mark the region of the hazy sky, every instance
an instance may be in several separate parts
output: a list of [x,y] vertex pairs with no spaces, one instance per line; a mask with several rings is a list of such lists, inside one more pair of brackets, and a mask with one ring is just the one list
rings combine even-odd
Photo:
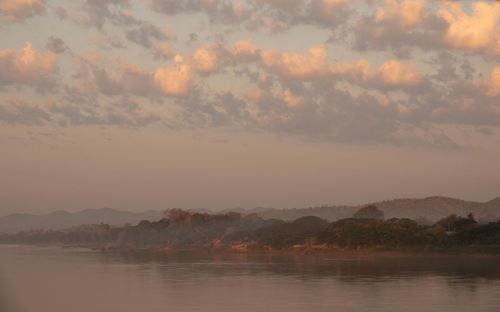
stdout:
[[263,206],[281,208],[302,207],[325,204],[352,204],[402,197],[445,195],[483,202],[500,195],[500,3],[495,1],[256,0],[244,1],[220,0],[0,0],[0,215],[18,212],[42,213],[61,209],[73,211],[104,206],[135,211],[176,207],[218,209]]

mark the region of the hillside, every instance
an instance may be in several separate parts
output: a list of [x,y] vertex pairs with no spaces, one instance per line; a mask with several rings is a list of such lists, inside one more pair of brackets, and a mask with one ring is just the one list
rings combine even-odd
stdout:
[[151,222],[144,220],[135,225],[112,227],[106,224],[77,226],[62,230],[36,230],[9,235],[0,233],[0,243],[6,244],[55,245],[70,247],[86,247],[104,251],[115,250],[140,252],[187,251],[201,250],[205,251],[236,251],[240,252],[255,251],[283,250],[305,252],[332,250],[358,250],[362,248],[377,248],[400,251],[408,248],[421,251],[438,250],[444,251],[457,250],[476,252],[498,253],[500,249],[500,221],[482,224],[469,217],[449,217],[431,225],[420,225],[414,220],[393,218],[384,221],[381,210],[371,205],[363,208],[352,218],[346,218],[332,222],[313,216],[302,217],[288,222],[277,220],[265,220],[253,214],[245,215],[233,212],[212,214],[192,212],[176,209],[169,210],[161,220]]
[[20,231],[24,231],[36,229],[61,229],[84,224],[94,224],[105,223],[114,226],[122,226],[127,223],[135,224],[144,219],[151,220],[159,220],[162,216],[164,212],[151,210],[138,213],[117,210],[109,208],[102,208],[100,209],[88,209],[73,213],[64,211],[57,211],[47,214],[42,215],[26,214],[20,214],[18,213],[0,217],[0,233],[15,233]]
[[[385,213],[385,219],[396,218],[407,218],[430,224],[450,215],[455,214],[461,216],[465,216],[472,213],[479,222],[494,221],[500,218],[500,196],[485,203],[475,202],[440,196],[434,196],[421,199],[397,199],[372,203]],[[62,229],[77,225],[106,223],[112,226],[122,226],[127,223],[136,224],[142,220],[148,220],[152,221],[159,220],[164,212],[153,210],[137,213],[106,208],[101,209],[88,209],[74,213],[58,211],[43,215],[23,214],[16,214],[0,217],[0,233],[12,233],[36,229]],[[225,213],[231,211],[240,213],[244,215],[254,213],[264,219],[278,219],[288,221],[294,220],[306,216],[315,216],[331,222],[341,219],[352,217],[354,213],[366,204],[357,206],[326,206],[290,209],[278,209],[257,207],[252,209],[227,209],[220,212]],[[213,213],[206,209],[194,209],[190,212]]]
[[386,218],[390,218],[394,217],[398,218],[423,219],[434,222],[451,214],[455,214],[461,216],[465,216],[471,212],[478,220],[494,219],[500,217],[500,202],[491,204],[491,202],[482,203],[462,200],[458,199],[439,196],[435,196],[422,199],[398,199],[374,203],[377,207],[385,212]]
[[[407,218],[429,223],[433,223],[451,214],[462,216],[472,213],[478,221],[492,221],[500,218],[500,197],[490,201],[483,203],[468,201],[440,196],[434,196],[421,199],[397,199],[372,203],[385,213],[385,219],[395,218]],[[305,216],[316,216],[331,221],[351,217],[357,210],[366,205],[358,206],[326,206],[297,209],[277,209],[265,211],[258,213],[259,216],[266,219],[275,218],[273,219],[291,220]]]

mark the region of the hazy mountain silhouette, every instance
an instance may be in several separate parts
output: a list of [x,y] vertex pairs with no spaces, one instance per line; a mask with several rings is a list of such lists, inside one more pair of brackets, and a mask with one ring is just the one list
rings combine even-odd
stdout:
[[[440,196],[434,196],[421,199],[397,199],[372,203],[385,213],[385,219],[395,218],[407,218],[423,222],[433,223],[451,214],[455,214],[461,216],[465,216],[472,213],[478,221],[492,221],[500,218],[500,197],[484,203],[468,201],[452,198]],[[361,205],[357,206],[325,206],[296,209],[277,209],[259,212],[258,215],[264,218],[272,218],[286,220],[291,220],[308,215],[315,216],[331,221],[351,217],[360,208],[367,205]]]
[[[148,220],[152,221],[162,219],[163,211],[152,210],[136,213],[108,208],[100,209],[88,209],[74,213],[58,211],[43,215],[23,214],[16,214],[0,217],[0,233],[12,233],[35,229],[62,229],[77,225],[106,223],[112,226],[122,226],[127,223],[136,224],[142,220]],[[433,223],[452,214],[466,216],[471,212],[478,221],[496,221],[500,216],[500,197],[484,203],[468,201],[440,196],[433,196],[421,199],[397,199],[372,203],[385,213],[385,219],[395,218],[408,218],[425,223]],[[294,220],[306,216],[316,216],[331,221],[352,217],[354,213],[366,204],[354,206],[325,206],[294,209],[278,209],[258,207],[251,209],[234,208],[222,210],[217,213],[226,213],[230,211],[246,214],[255,213],[264,219]],[[207,213],[215,213],[207,209],[191,209],[190,212]]]
[[151,220],[156,220],[162,218],[163,212],[151,210],[138,213],[117,210],[109,208],[102,208],[100,209],[88,209],[73,213],[62,211],[57,211],[43,215],[25,214],[21,214],[17,213],[6,216],[0,217],[0,233],[12,233],[35,229],[61,229],[84,224],[93,224],[106,223],[115,226],[122,226],[127,223],[135,224],[144,219]]

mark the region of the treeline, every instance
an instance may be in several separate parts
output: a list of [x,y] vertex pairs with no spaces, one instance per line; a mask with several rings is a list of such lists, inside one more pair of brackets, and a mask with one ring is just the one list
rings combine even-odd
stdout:
[[128,225],[113,228],[106,224],[78,226],[63,230],[45,230],[23,231],[13,235],[0,235],[0,242],[7,243],[32,244],[58,244],[109,249],[133,249],[170,248],[207,248],[218,247],[220,244],[219,239],[238,231],[253,231],[266,223],[254,214],[243,216],[238,213],[231,212],[224,214],[191,213],[180,209],[170,209],[165,212],[165,217],[155,222],[144,220],[134,226]]
[[348,218],[329,223],[321,218],[310,216],[299,218],[291,222],[276,220],[263,220],[255,214],[244,216],[238,213],[216,214],[192,213],[178,209],[167,210],[164,218],[156,222],[142,221],[138,225],[113,228],[105,224],[75,227],[61,231],[50,230],[22,232],[15,235],[1,235],[0,241],[4,243],[49,244],[58,244],[91,247],[105,249],[155,250],[162,249],[201,249],[266,250],[278,250],[351,249],[370,248],[393,249],[411,248],[422,249],[447,249],[469,247],[492,247],[500,249],[500,221],[483,224],[477,223],[472,215],[465,217],[452,215],[432,225],[422,225],[412,220],[394,218],[383,221],[383,213],[374,206],[369,206],[358,211],[353,218]]

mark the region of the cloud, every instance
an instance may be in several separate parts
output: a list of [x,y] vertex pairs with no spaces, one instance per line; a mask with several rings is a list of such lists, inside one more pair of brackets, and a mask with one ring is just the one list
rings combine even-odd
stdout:
[[312,0],[308,1],[300,0],[253,0],[252,14],[249,14],[248,22],[249,28],[258,28],[264,26],[271,32],[284,31],[298,25],[317,25],[332,29],[347,21],[353,11],[349,10],[349,4],[357,0]]
[[295,96],[291,93],[290,89],[286,89],[282,94],[282,99],[287,103],[288,107],[296,107],[304,101],[304,98],[300,96]]
[[252,120],[248,111],[247,101],[235,95],[229,91],[223,91],[221,92],[211,92],[211,94],[207,94],[199,92],[192,92],[184,97],[176,98],[175,101],[178,108],[175,118],[167,121],[169,125],[178,128],[197,128],[220,127],[224,126],[236,129],[247,129],[251,128]]
[[359,60],[354,62],[338,63],[333,71],[343,76],[348,78],[348,80],[361,80],[359,81],[367,80],[371,76],[370,71],[371,64],[368,60],[364,59]]
[[119,25],[127,25],[136,21],[129,15],[121,9],[130,7],[129,0],[83,0],[79,6],[69,12],[62,6],[63,11],[59,10],[58,15],[65,18],[67,16],[79,23],[89,26],[95,27],[102,29],[106,21],[109,20],[114,24]]
[[440,47],[440,42],[441,34],[446,30],[446,22],[441,18],[435,15],[426,5],[426,0],[410,0],[402,1],[386,0],[382,6],[377,7],[375,11],[369,10],[370,14],[364,15],[355,22],[353,26],[354,40],[354,48],[360,50],[365,51],[374,49],[379,50],[383,50],[390,47],[397,57],[408,57],[412,50],[410,47],[430,48],[435,49]]
[[159,58],[163,58],[167,59],[171,58],[175,55],[173,51],[171,49],[168,43],[163,43],[154,47],[154,53],[155,57]]
[[45,4],[46,0],[2,0],[0,4],[0,16],[3,16],[9,22],[19,22],[24,20],[35,15],[39,15],[45,12]]
[[327,53],[326,52],[325,46],[321,45],[309,49],[306,53],[301,54],[290,52],[280,52],[275,49],[267,50],[261,52],[261,56],[262,64],[266,67],[274,70],[278,72],[282,75],[288,77],[306,79],[315,78],[327,75],[331,72],[331,66],[326,58]]
[[[129,63],[126,57],[119,58],[115,67],[107,66],[98,66],[95,60],[80,58],[74,59],[79,69],[75,75],[76,83],[73,87],[74,91],[81,95],[89,95],[99,93],[114,96],[125,94],[146,97],[152,99],[157,99],[162,96],[184,97],[188,95],[196,77],[200,75],[206,76],[215,72],[219,69],[218,53],[226,53],[217,43],[208,43],[195,50],[194,54],[176,55],[172,65],[158,68],[152,73],[144,69],[136,63]],[[167,44],[155,48],[155,52],[166,58],[170,58],[171,52]]]
[[409,62],[408,65],[395,60],[390,61],[386,62],[379,67],[374,75],[371,79],[376,80],[380,77],[383,82],[388,85],[395,86],[410,86],[418,84],[421,80],[422,76],[417,70],[413,62]]
[[346,21],[351,12],[346,9],[353,0],[312,0],[308,1],[300,0],[254,0],[243,2],[244,1],[218,0],[171,0],[167,1],[157,0],[148,0],[149,7],[153,10],[165,14],[172,15],[184,13],[202,13],[206,15],[211,24],[217,24],[242,26],[249,30],[257,30],[263,28],[272,33],[286,30],[297,25],[307,25],[316,24],[329,27],[334,27]]
[[[389,95],[382,97],[375,92],[418,86],[424,78],[414,63],[389,60],[372,69],[369,60],[332,64],[328,60],[325,46],[314,46],[304,53],[282,52],[273,49],[262,51],[249,38],[227,46],[211,43],[204,44],[191,53],[176,56],[172,65],[159,68],[150,73],[135,63],[129,63],[123,58],[118,61],[115,70],[86,63],[82,82],[89,81],[91,87],[81,95],[88,96],[103,94],[113,98],[124,96],[143,96],[168,106],[167,111],[175,111],[175,116],[141,112],[144,124],[160,121],[169,127],[178,128],[231,126],[242,129],[261,129],[272,132],[314,139],[345,142],[424,145],[431,146],[454,146],[454,142],[444,134],[415,115],[413,107],[405,101],[391,99]],[[137,114],[124,112],[117,108],[106,108],[106,114],[90,109],[85,111],[66,105],[59,108],[67,123],[111,124],[139,127],[140,123]],[[206,90],[195,85],[198,79],[206,79],[208,75],[219,71],[223,73],[238,68],[248,69],[245,64],[261,70],[256,72],[242,70],[241,75],[249,75],[249,80],[258,84],[243,96],[227,91]],[[354,93],[337,84],[343,81],[359,86],[360,91]],[[133,110],[134,105],[129,105],[127,109]],[[439,123],[443,119],[434,119]]]
[[[206,27],[206,20],[217,26],[200,32],[195,43],[177,42],[174,55],[168,31],[134,16],[144,8],[137,10],[125,1],[89,0],[67,11],[67,17],[98,29],[84,29],[93,34],[86,43],[89,51],[98,51],[99,58],[78,56],[78,52],[65,53],[67,38],[48,37],[45,51],[37,51],[28,42],[24,49],[9,49],[0,51],[0,84],[3,90],[14,90],[18,84],[40,88],[55,83],[55,73],[64,69],[51,97],[56,99],[52,105],[32,105],[19,100],[0,105],[1,122],[34,125],[51,122],[69,125],[115,125],[123,127],[140,127],[157,122],[170,128],[228,127],[241,130],[264,131],[316,140],[374,144],[399,144],[451,147],[456,145],[442,129],[450,126],[499,127],[500,68],[487,58],[470,57],[469,53],[494,56],[497,28],[493,28],[493,35],[488,38],[470,28],[481,22],[485,33],[490,33],[495,10],[469,10],[459,4],[440,7],[441,13],[423,1],[385,1],[379,8],[341,0],[252,0],[241,3],[223,0],[149,1],[150,5],[167,14],[194,13],[201,24],[190,29],[180,29],[184,37],[199,27]],[[292,35],[313,29],[323,38],[331,31],[336,35],[331,45],[316,45],[302,51],[267,48],[287,37],[286,33],[273,37],[262,37],[266,27],[275,31],[290,29]],[[352,38],[355,44],[363,41],[367,50],[362,60],[347,56]],[[145,52],[132,44],[129,57],[117,57],[117,53],[125,53],[122,42],[124,38],[146,48]],[[359,4],[361,19],[354,22],[354,37],[349,36],[353,13]],[[406,59],[416,47],[423,48],[414,63]],[[396,54],[372,52],[391,47]],[[266,43],[266,48],[258,47],[250,37]],[[463,33],[451,30],[465,21]],[[69,57],[73,57],[74,66],[65,66]],[[229,38],[248,38],[226,44]],[[342,40],[347,45],[340,49],[336,49]],[[445,18],[442,12],[451,12],[451,18]],[[58,68],[58,53],[64,53]],[[236,33],[244,27],[248,31]],[[141,59],[153,55],[155,59]]]
[[380,28],[376,31],[379,32],[388,31],[383,27],[388,26],[397,26],[401,29],[411,29],[421,24],[422,22],[429,14],[426,8],[426,0],[408,0],[399,2],[395,0],[385,0],[386,6],[378,8],[375,15],[375,20]]
[[67,48],[67,47],[65,43],[61,38],[57,38],[52,36],[50,36],[47,42],[46,47],[49,50],[55,53],[59,54],[64,52]]
[[251,38],[249,38],[244,40],[240,40],[234,43],[230,49],[230,52],[233,57],[240,60],[250,60],[255,59],[259,52],[259,48],[255,45],[254,44]]
[[422,76],[417,69],[413,62],[403,63],[397,60],[391,60],[384,63],[373,71],[369,70],[371,66],[369,61],[363,59],[349,63],[339,63],[333,64],[328,61],[326,49],[324,45],[320,45],[309,49],[306,53],[302,54],[287,52],[280,52],[274,49],[263,51],[261,53],[261,61],[264,67],[274,70],[284,77],[289,78],[308,80],[317,79],[328,77],[332,79],[335,77],[340,80],[346,80],[362,86],[377,87],[406,87],[418,85],[422,80]]
[[30,42],[26,42],[25,47],[19,50],[12,49],[0,50],[0,85],[18,84],[24,84],[39,87],[47,87],[53,84],[53,74],[56,69],[56,64],[58,59],[58,55],[51,51],[40,52],[34,49]]
[[497,96],[500,95],[500,66],[495,66],[492,70],[488,79],[486,83],[488,88],[487,95],[491,97]]
[[500,19],[500,3],[496,2],[489,4],[485,2],[471,3],[473,14],[471,15],[466,14],[462,9],[461,3],[445,1],[440,4],[438,14],[449,24],[444,35],[444,40],[449,46],[469,52],[483,52],[490,56],[500,56],[500,29],[499,25]]
[[345,22],[347,17],[351,14],[347,10],[348,4],[356,0],[313,0],[308,4],[307,11],[304,21],[306,23],[311,22],[316,23],[321,25],[330,26],[337,25],[342,22]]
[[[247,92],[247,98],[253,103],[249,108],[255,127],[283,135],[289,135],[301,137],[313,140],[323,140],[348,143],[406,145],[414,145],[445,148],[457,147],[456,143],[434,125],[423,122],[416,123],[405,118],[406,112],[401,110],[396,103],[386,97],[385,102],[366,92],[354,96],[349,91],[331,87],[327,85],[312,84],[301,88],[301,93],[296,90],[289,89],[279,92],[275,92],[270,89],[254,87]],[[295,94],[301,94],[298,98]]]
[[171,15],[180,13],[191,12],[197,12],[205,10],[203,9],[215,10],[217,6],[219,1],[215,0],[169,0],[165,1],[161,0],[146,0],[151,9],[162,13]]
[[[104,93],[115,95],[119,93],[125,93],[150,97],[154,97],[161,93],[168,96],[183,97],[187,95],[192,85],[197,74],[205,76],[215,72],[219,69],[218,53],[222,53],[222,49],[217,43],[207,43],[197,49],[192,55],[188,54],[184,56],[178,55],[175,56],[173,65],[166,67],[157,68],[153,74],[151,74],[144,70],[136,63],[128,64],[125,58],[121,58],[118,63],[118,73],[120,74],[118,78],[114,78],[104,69],[91,66],[92,77],[86,78],[90,74],[82,74],[84,86],[89,84],[85,81],[91,81],[92,88],[82,88],[92,92],[98,87]],[[171,52],[168,45],[164,44],[155,48],[155,52],[166,58],[170,58]]]
[[192,67],[189,63],[186,62],[182,56],[177,55],[175,58],[175,64],[169,67],[157,69],[154,75],[154,79],[164,94],[172,96],[186,96],[194,79],[194,75]]
[[61,126],[89,126],[102,125],[135,128],[144,127],[157,122],[162,122],[162,115],[131,97],[121,95],[116,99],[108,100],[105,104],[95,105],[94,99],[87,101],[72,93],[68,97],[61,99],[56,103],[52,103],[45,111],[48,115],[47,122],[55,123]]
[[197,71],[202,74],[207,74],[215,72],[218,70],[218,59],[217,52],[219,48],[218,44],[212,43],[208,43],[197,49],[193,55],[193,60]]
[[102,67],[85,59],[79,58],[74,59],[75,64],[79,67],[74,77],[76,84],[70,88],[68,92],[72,93],[76,93],[83,96],[95,96],[102,94],[109,96],[128,95],[140,96],[153,99],[158,96],[159,91],[154,82],[153,75],[142,68],[136,63],[129,63],[126,57],[117,58],[115,65]]
[[[432,79],[425,84],[425,92],[416,92],[412,94],[405,105],[408,111],[404,118],[409,122],[420,124],[425,122],[440,125],[453,125],[457,127],[464,126],[487,126],[500,127],[500,108],[498,104],[498,99],[495,95],[494,88],[494,70],[486,80],[471,81],[457,75],[454,80],[443,82]],[[488,92],[493,90],[493,94]]]
[[500,57],[500,3],[478,1],[471,4],[471,16],[464,11],[464,2],[456,1],[440,1],[438,11],[432,10],[425,0],[408,0],[404,1],[386,0],[385,5],[377,8],[374,13],[363,15],[353,26],[355,38],[354,43],[354,48],[365,51],[375,49],[383,50],[390,47],[398,57],[408,57],[411,52],[411,47],[418,47],[424,50],[446,50],[450,48],[471,53],[480,54],[490,57]]
[[144,111],[140,104],[133,100],[125,97],[113,102],[106,108],[106,112],[104,118],[105,122],[109,124],[127,127],[143,127],[155,122],[161,121],[161,116],[157,113]]
[[51,120],[50,114],[42,107],[38,105],[29,103],[21,100],[16,97],[10,97],[4,104],[0,104],[0,123],[3,122],[9,124],[36,125],[42,125],[47,122]]
[[134,62],[129,63],[127,58],[123,57],[118,59],[117,66],[117,70],[119,74],[119,78],[117,83],[120,87],[122,94],[130,94],[152,98],[154,98],[158,93],[153,80],[153,75],[148,71],[144,69],[138,64]]
[[88,40],[89,40],[89,44],[92,46],[96,46],[104,50],[108,50],[111,48],[116,48],[121,49],[125,48],[125,46],[122,42],[120,38],[117,34],[107,34],[105,35],[100,37],[90,36]]
[[169,29],[163,30],[156,26],[146,22],[142,22],[138,27],[130,30],[127,30],[125,35],[127,39],[135,43],[143,46],[149,49],[153,45],[152,41],[153,39],[161,41],[168,39],[169,35]]

